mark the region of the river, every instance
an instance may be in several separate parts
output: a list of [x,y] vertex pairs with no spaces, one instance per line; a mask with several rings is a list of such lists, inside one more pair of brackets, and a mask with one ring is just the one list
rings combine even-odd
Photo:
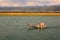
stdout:
[[[60,16],[0,16],[0,40],[60,40]],[[46,29],[28,29],[28,26],[25,24],[30,23],[36,24],[35,25],[39,23],[40,22],[45,22],[48,26],[48,28]]]

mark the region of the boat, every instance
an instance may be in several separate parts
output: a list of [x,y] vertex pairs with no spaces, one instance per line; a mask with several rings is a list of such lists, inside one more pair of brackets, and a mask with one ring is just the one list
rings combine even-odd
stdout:
[[46,25],[43,27],[37,27],[36,25],[32,25],[28,24],[26,25],[30,28],[39,29],[46,29],[47,27],[47,25]]

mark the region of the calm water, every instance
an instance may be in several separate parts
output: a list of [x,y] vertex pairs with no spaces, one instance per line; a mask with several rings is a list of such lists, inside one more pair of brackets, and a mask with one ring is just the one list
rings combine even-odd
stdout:
[[[0,16],[0,40],[60,40],[60,16]],[[26,23],[32,23],[36,25],[38,22],[42,22],[41,21],[45,22],[48,26],[48,28],[46,29],[30,29],[30,31],[27,27]]]

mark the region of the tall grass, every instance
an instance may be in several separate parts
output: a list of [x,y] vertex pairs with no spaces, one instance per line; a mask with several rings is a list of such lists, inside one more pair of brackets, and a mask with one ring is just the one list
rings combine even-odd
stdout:
[[44,13],[12,13],[14,12],[10,13],[9,12],[7,13],[0,13],[0,16],[60,16],[60,13],[48,13],[50,12]]

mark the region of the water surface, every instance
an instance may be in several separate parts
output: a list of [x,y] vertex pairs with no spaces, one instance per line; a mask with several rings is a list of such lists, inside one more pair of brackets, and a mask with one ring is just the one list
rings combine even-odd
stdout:
[[[60,28],[60,16],[0,16],[0,40],[60,40],[60,30],[59,32]],[[30,23],[32,23],[36,25],[38,23],[42,21],[45,22],[48,26],[48,28],[46,29],[28,29],[27,25],[25,24]]]

